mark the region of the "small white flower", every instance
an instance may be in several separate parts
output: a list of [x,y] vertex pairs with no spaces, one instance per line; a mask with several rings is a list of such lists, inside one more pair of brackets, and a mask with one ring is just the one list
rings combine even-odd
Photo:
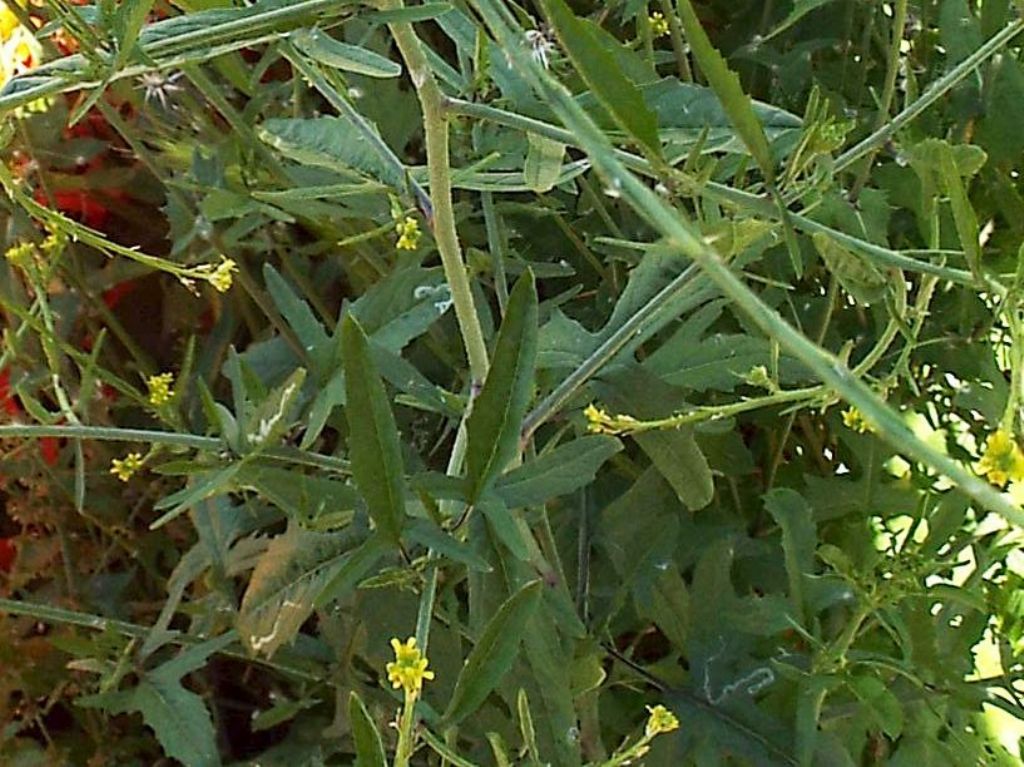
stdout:
[[534,61],[541,64],[547,70],[550,64],[549,54],[556,50],[557,46],[548,36],[543,30],[526,30],[525,37],[527,44],[531,49],[531,55]]
[[170,94],[181,91],[183,87],[176,83],[182,77],[183,72],[177,72],[169,76],[162,72],[156,71],[142,73],[140,78],[141,86],[145,92],[145,100],[149,102],[156,99],[166,111],[169,107],[168,100]]

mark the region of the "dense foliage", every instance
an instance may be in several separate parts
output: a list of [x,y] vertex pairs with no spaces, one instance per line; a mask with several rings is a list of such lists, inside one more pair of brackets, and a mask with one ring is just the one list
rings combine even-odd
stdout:
[[635,0],[583,1],[219,0],[6,0],[0,14],[3,260],[0,264],[0,762],[17,765],[620,765],[1018,765],[1024,670],[1022,382],[1024,378],[1024,81],[1018,8],[1008,0]]

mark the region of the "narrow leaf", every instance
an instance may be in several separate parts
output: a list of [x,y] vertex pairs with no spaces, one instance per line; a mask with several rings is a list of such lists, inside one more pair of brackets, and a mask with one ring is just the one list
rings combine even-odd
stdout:
[[943,186],[949,199],[957,232],[969,267],[976,280],[982,280],[981,265],[981,249],[979,237],[979,224],[977,216],[968,197],[965,183],[959,171],[955,156],[948,145],[943,145],[940,157],[940,170]]
[[372,357],[366,336],[357,321],[346,315],[342,328],[342,353],[345,367],[346,415],[350,430],[349,447],[353,473],[357,485],[367,504],[370,515],[383,538],[395,544],[399,540],[405,515],[405,493],[404,470],[397,428],[384,387]]
[[338,41],[318,28],[300,30],[291,34],[291,40],[299,50],[325,66],[376,78],[392,78],[400,75],[403,69],[398,63],[366,49]]
[[480,395],[474,401],[467,425],[468,433],[467,471],[471,501],[477,501],[491,485],[517,453],[521,426],[531,396],[537,349],[538,317],[537,295],[532,273],[527,272],[518,281],[510,296],[506,312],[495,347],[492,366]]
[[352,690],[349,699],[349,717],[356,753],[356,767],[386,767],[386,757],[381,736],[376,725],[358,694]]
[[523,172],[524,180],[531,190],[538,193],[543,193],[551,190],[559,180],[566,145],[540,135],[530,132],[527,136],[529,145]]
[[635,439],[676,493],[679,499],[692,511],[702,509],[711,501],[714,491],[713,478],[706,459],[696,442],[691,428],[669,431],[653,431],[635,435]]
[[604,435],[590,435],[572,441],[508,473],[498,481],[495,490],[509,508],[516,508],[540,504],[552,498],[569,493],[593,481],[597,471],[606,460],[622,449],[622,443],[616,438]]
[[790,599],[798,621],[803,624],[805,613],[804,586],[804,577],[812,573],[814,564],[817,535],[812,512],[806,501],[796,492],[787,488],[778,488],[764,495],[765,506],[782,530],[782,542],[789,585]]
[[281,439],[292,424],[291,419],[292,407],[301,392],[306,375],[305,369],[297,368],[283,383],[268,394],[253,411],[247,421],[243,439],[254,447],[271,446]]
[[354,171],[403,191],[407,182],[404,168],[395,165],[392,159],[383,153],[378,136],[375,140],[365,134],[346,117],[321,117],[316,118],[275,118],[267,120],[259,127],[257,134],[260,139],[294,162],[323,167],[351,175]]
[[868,305],[882,300],[886,296],[888,281],[886,276],[872,263],[850,251],[825,233],[816,232],[811,236],[816,249],[821,256],[825,264],[843,287],[859,304]]
[[414,519],[408,527],[408,538],[413,541],[431,549],[434,553],[454,562],[458,562],[464,564],[471,569],[483,572],[492,570],[492,566],[466,543],[459,540],[445,531],[428,519]]
[[748,149],[769,183],[774,180],[774,167],[769,146],[762,126],[755,113],[749,96],[743,91],[738,77],[729,67],[725,59],[711,43],[700,22],[690,0],[678,0],[678,16],[693,54],[708,82],[715,92],[739,136]]
[[645,151],[656,156],[660,155],[660,144],[657,131],[657,118],[645,103],[639,90],[625,74],[601,39],[601,29],[591,21],[578,18],[563,0],[542,0],[541,4],[562,45],[580,76],[619,126],[638,142]]
[[444,717],[446,723],[455,724],[477,709],[512,667],[528,620],[536,608],[540,598],[542,585],[541,581],[533,581],[522,588],[505,602],[488,623],[469,656],[460,674]]

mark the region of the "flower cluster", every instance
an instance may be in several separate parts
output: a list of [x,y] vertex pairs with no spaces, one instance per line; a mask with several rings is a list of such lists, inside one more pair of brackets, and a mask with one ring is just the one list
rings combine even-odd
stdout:
[[1,4],[0,9],[0,88],[13,77],[30,71],[41,63],[43,50],[32,31],[23,25],[7,4]]
[[122,459],[113,459],[111,463],[110,472],[123,482],[127,482],[143,465],[141,453],[133,452],[128,454]]
[[664,706],[659,704],[653,707],[648,706],[649,717],[645,727],[645,737],[652,738],[656,735],[673,731],[679,727],[679,722],[676,716]]
[[396,660],[385,665],[388,677],[394,688],[404,688],[406,695],[418,696],[422,688],[423,680],[434,680],[434,672],[427,670],[428,661],[417,647],[415,638],[411,637],[404,644],[396,638],[391,639],[391,645],[394,651]]
[[206,281],[221,293],[227,292],[233,285],[233,273],[238,270],[235,260],[222,256],[219,264],[202,264],[185,271],[179,278],[189,290],[196,294],[194,283],[196,279]]
[[168,402],[173,398],[174,394],[172,387],[174,381],[174,377],[172,373],[164,373],[151,376],[146,380],[148,391],[148,400],[150,404],[156,407],[162,406]]
[[5,256],[6,260],[14,266],[23,270],[28,270],[34,263],[38,254],[36,246],[33,242],[25,241],[12,246],[6,251]]
[[670,26],[668,21],[661,12],[652,12],[648,18],[652,34],[655,38],[667,36],[670,32]]
[[399,236],[396,247],[401,250],[415,250],[418,246],[421,235],[421,231],[418,222],[415,218],[406,216],[402,221],[398,221],[395,226],[396,232]]
[[209,282],[217,291],[222,293],[226,292],[231,288],[233,280],[232,274],[238,268],[234,260],[222,257],[221,263],[213,271],[209,278]]
[[614,754],[612,758],[604,763],[603,767],[611,767],[611,765],[627,765],[632,764],[643,757],[650,751],[651,743],[658,735],[671,732],[679,728],[680,724],[677,717],[667,708],[661,704],[647,707],[648,716],[643,735],[637,740],[631,744],[625,744]]
[[603,409],[591,404],[583,411],[588,423],[588,429],[589,433],[614,435],[625,433],[633,430],[639,422],[631,416],[610,414]]
[[853,406],[842,412],[843,422],[846,427],[858,433],[867,433],[873,431],[873,429],[860,410]]
[[999,487],[1004,487],[1008,481],[1024,481],[1024,453],[1012,435],[1000,427],[987,438],[983,452],[977,468],[979,474],[986,477],[990,482]]

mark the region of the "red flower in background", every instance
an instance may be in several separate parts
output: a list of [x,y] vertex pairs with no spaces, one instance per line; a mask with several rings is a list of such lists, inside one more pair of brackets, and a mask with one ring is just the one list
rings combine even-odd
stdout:
[[46,464],[51,467],[55,467],[59,463],[60,441],[57,437],[41,437],[39,443],[41,456]]
[[7,370],[0,370],[0,408],[9,415],[13,417],[20,413],[20,407],[12,394],[10,384],[10,372]]
[[[93,195],[83,190],[74,191],[59,191],[55,193],[55,203],[53,207],[93,229],[102,229],[108,221],[110,213],[108,208],[97,200]],[[50,207],[50,202],[43,189],[37,189],[34,196],[39,204]]]
[[0,572],[10,572],[17,554],[17,550],[13,542],[14,538],[0,538]]
[[127,280],[115,285],[103,292],[102,299],[108,308],[112,310],[119,304],[123,298],[133,292],[137,287],[137,282],[134,280]]

